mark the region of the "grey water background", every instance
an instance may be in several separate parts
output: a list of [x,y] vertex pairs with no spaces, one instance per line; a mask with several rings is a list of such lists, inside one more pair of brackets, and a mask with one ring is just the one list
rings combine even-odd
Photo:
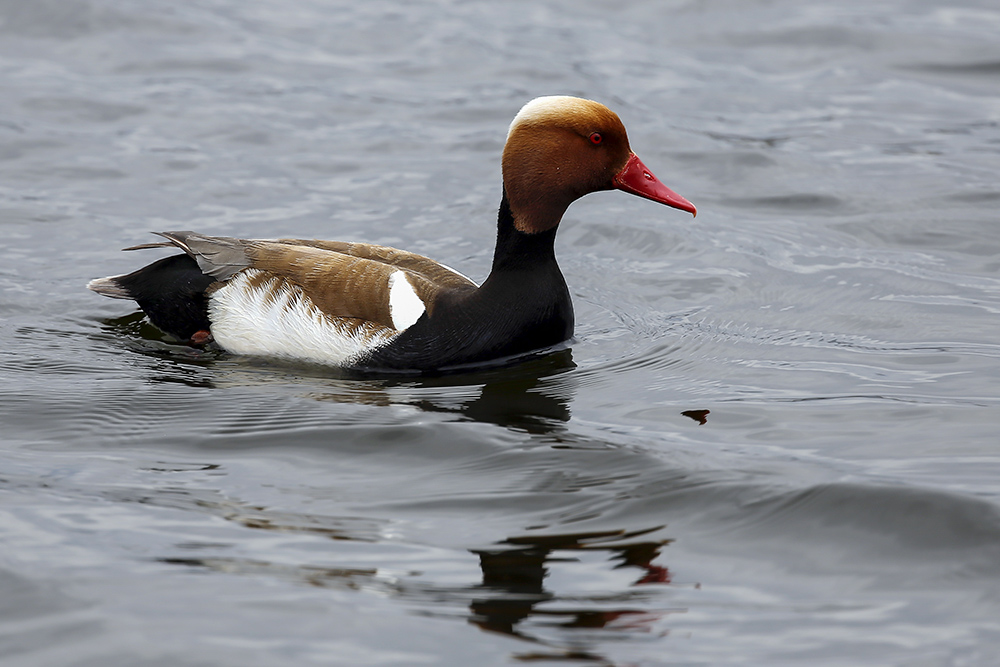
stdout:
[[[332,0],[1,0],[0,13],[0,660],[5,665],[992,665],[1000,648],[1000,182],[1000,8],[993,0],[763,1],[336,2]],[[663,181],[699,206],[698,219],[621,193],[593,194],[570,207],[556,249],[576,303],[578,332],[571,349],[516,367],[426,381],[349,380],[323,368],[289,366],[177,346],[143,322],[128,302],[101,299],[82,288],[90,278],[132,270],[163,252],[119,253],[164,228],[249,237],[317,237],[375,242],[420,251],[481,280],[489,270],[500,189],[499,157],[509,120],[525,101],[542,94],[578,94],[608,103],[625,121],[635,151]]]

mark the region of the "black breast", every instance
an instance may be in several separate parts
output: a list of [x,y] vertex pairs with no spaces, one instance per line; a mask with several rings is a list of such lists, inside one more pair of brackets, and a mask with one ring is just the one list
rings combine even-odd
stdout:
[[514,229],[505,199],[501,205],[497,245],[491,274],[477,291],[457,293],[442,292],[428,313],[386,346],[374,351],[356,365],[363,370],[408,370],[425,372],[445,369],[450,366],[483,363],[505,357],[523,354],[560,343],[571,337],[574,323],[572,303],[569,292],[554,255],[555,229],[535,234],[526,234]]

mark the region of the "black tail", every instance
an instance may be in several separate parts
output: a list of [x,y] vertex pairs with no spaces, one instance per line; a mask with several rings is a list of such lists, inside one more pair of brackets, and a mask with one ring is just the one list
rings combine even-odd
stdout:
[[93,280],[88,284],[88,288],[105,296],[135,300],[152,323],[164,331],[183,340],[189,340],[194,332],[210,329],[205,291],[216,280],[202,272],[193,258],[187,255],[175,255],[157,261],[130,274]]

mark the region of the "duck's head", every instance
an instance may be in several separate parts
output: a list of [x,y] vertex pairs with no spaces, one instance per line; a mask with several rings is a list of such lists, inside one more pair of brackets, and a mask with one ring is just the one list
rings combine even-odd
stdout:
[[569,204],[583,195],[600,190],[619,189],[695,214],[697,210],[691,203],[662,184],[631,151],[624,126],[616,114],[600,103],[570,96],[549,96],[533,99],[522,108],[511,123],[502,159],[503,181],[516,228],[525,233],[537,233],[556,227]]

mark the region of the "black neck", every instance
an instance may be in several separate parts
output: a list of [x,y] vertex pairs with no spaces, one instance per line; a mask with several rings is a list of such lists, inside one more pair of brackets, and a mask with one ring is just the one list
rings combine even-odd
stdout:
[[527,270],[542,264],[555,263],[554,246],[556,227],[543,232],[530,234],[519,231],[514,224],[514,216],[505,190],[501,200],[498,216],[498,232],[491,273],[491,277],[499,272]]

